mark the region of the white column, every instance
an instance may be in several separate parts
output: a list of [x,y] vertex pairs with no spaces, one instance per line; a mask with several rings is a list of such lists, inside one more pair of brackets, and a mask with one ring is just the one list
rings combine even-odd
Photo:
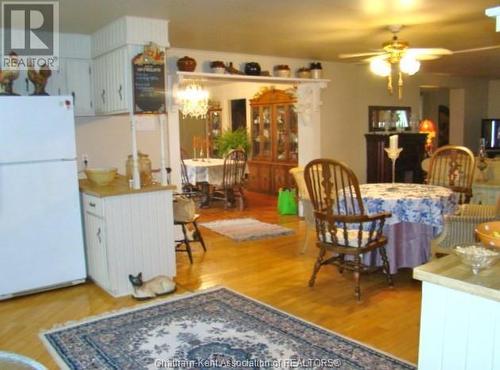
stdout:
[[129,116],[130,118],[131,131],[132,147],[133,170],[132,172],[133,178],[133,188],[137,190],[141,188],[140,177],[138,163],[137,143],[136,130],[136,119],[132,111]]
[[299,159],[299,165],[304,166],[310,161],[321,157],[321,126],[320,108],[321,104],[320,95],[321,88],[326,87],[326,83],[319,83],[303,83],[298,86],[297,95],[298,99],[296,107],[298,114]]
[[172,169],[171,176],[171,180],[172,184],[177,185],[180,190],[182,183],[181,180],[181,159],[180,136],[180,123],[179,110],[175,98],[178,86],[178,81],[174,81],[174,76],[168,76],[168,118],[167,122],[168,132],[168,144],[170,167]]
[[163,186],[167,185],[167,174],[166,170],[165,151],[165,140],[164,135],[165,127],[165,116],[164,114],[160,114],[159,116],[158,114],[158,120],[160,128],[160,165],[161,185],[164,185]]

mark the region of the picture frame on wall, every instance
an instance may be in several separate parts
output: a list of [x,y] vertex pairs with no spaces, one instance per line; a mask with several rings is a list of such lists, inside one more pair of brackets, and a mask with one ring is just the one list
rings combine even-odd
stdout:
[[411,129],[410,123],[411,111],[411,107],[405,106],[369,106],[368,115],[368,131],[371,132],[398,131],[410,131]]

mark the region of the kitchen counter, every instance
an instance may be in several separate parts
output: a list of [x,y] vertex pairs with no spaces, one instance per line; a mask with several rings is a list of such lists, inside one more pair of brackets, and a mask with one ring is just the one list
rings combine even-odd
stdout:
[[168,185],[164,186],[157,184],[149,185],[136,190],[129,187],[129,183],[126,177],[122,175],[118,175],[109,185],[103,186],[98,186],[85,179],[81,179],[79,182],[80,192],[101,198],[122,195],[151,192],[157,191],[170,190],[174,191],[177,187],[174,185]]
[[470,267],[462,264],[456,255],[450,255],[430,262],[424,265],[414,268],[413,273],[414,278],[422,281],[422,298],[420,328],[419,355],[418,366],[419,370],[474,370],[478,369],[493,370],[500,370],[500,302],[500,262],[474,276]]
[[176,274],[173,210],[173,194],[176,187],[156,185],[148,186],[138,190],[129,189],[126,176],[118,176],[109,186],[94,186],[87,180],[80,180],[81,201],[84,226],[88,276],[98,285],[114,297],[129,295],[133,290],[127,275],[142,272],[145,280],[161,275],[173,278]]
[[414,268],[413,275],[415,279],[453,289],[500,302],[500,262],[485,270],[481,270],[478,275],[474,275],[470,267],[461,263],[458,257],[454,255],[450,255],[445,257],[434,260],[424,265]]

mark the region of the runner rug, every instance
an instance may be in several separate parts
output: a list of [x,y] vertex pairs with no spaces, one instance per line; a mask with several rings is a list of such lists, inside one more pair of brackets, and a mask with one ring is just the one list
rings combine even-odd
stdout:
[[239,218],[235,219],[221,220],[203,223],[200,224],[200,225],[225,236],[237,241],[255,240],[293,234],[294,232],[292,229],[286,228],[279,225],[261,222],[252,218]]

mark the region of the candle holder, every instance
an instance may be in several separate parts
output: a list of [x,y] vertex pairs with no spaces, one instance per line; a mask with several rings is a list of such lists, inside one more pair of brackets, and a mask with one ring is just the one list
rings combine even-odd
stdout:
[[[392,184],[394,185],[395,183],[395,167],[396,161],[398,158],[403,148],[384,148],[389,158],[391,159],[392,163]],[[389,188],[386,190],[391,190],[393,191],[398,189],[395,186]]]

